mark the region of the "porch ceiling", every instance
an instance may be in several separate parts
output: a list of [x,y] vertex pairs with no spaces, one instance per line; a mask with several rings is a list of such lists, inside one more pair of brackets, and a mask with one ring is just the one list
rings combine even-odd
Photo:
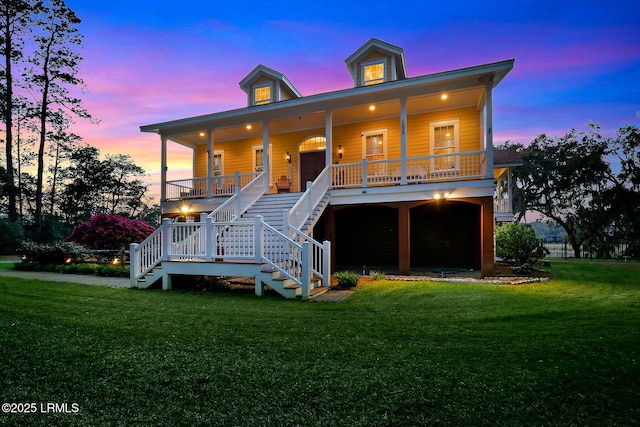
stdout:
[[[484,87],[474,87],[462,90],[448,91],[415,96],[407,98],[407,115],[473,106],[482,107],[484,91]],[[376,101],[373,97],[368,102],[362,103],[362,99],[357,105],[336,106],[333,110],[332,122],[334,126],[339,125],[362,122],[392,117],[400,117],[400,101],[396,99],[383,101]],[[307,112],[296,113],[292,111],[289,115],[269,120],[269,134],[276,134],[313,129],[325,129],[325,111]],[[217,127],[213,132],[214,143],[218,141],[226,141],[262,137],[262,123],[248,116],[246,121],[240,124],[223,127]],[[197,145],[207,144],[206,128],[188,131],[171,136],[170,140],[194,149]],[[443,100],[442,95],[446,93],[448,97]],[[369,109],[372,105],[375,109]]]

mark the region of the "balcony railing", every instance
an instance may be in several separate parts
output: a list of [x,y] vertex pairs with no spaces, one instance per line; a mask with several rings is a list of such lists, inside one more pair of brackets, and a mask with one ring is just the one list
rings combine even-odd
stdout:
[[396,159],[373,161],[362,160],[362,162],[332,165],[332,188],[352,188],[395,185],[406,183],[423,183],[483,178],[487,176],[486,150],[474,151],[438,155],[414,157],[407,159],[404,173],[401,159]]
[[236,187],[241,188],[245,186],[253,180],[259,173],[252,173],[214,176],[210,178],[196,178],[166,181],[166,190],[165,201],[174,201],[188,199],[206,198],[213,197],[228,197],[233,195]]

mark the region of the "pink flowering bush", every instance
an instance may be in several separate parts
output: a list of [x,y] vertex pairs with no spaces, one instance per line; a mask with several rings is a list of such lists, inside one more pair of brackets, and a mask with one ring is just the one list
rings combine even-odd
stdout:
[[87,221],[81,221],[75,226],[70,235],[65,238],[66,241],[72,241],[94,249],[122,249],[127,247],[131,243],[139,243],[156,230],[155,228],[146,222],[138,219],[132,219],[115,215],[99,214],[92,217]]

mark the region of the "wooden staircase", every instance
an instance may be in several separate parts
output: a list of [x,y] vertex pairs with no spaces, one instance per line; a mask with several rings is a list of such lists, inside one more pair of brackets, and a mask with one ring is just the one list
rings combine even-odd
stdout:
[[[163,222],[163,226],[152,235],[156,261],[146,259],[138,269],[147,273],[135,275],[132,269],[132,287],[147,288],[161,280],[163,289],[171,289],[171,276],[176,275],[198,275],[244,277],[253,277],[255,281],[255,293],[262,296],[265,284],[287,298],[301,298],[306,299],[328,290],[328,268],[316,266],[315,270],[307,264],[320,263],[328,267],[329,260],[317,253],[328,253],[328,242],[321,244],[307,242],[308,237],[294,231],[296,237],[292,241],[287,221],[287,214],[304,193],[262,194],[237,220],[225,223],[217,222],[204,214],[199,222],[190,224]],[[328,203],[328,195],[303,225],[310,231]],[[137,245],[132,245],[131,253],[136,253],[136,257],[144,257],[137,252]],[[319,276],[318,270],[327,270]],[[259,242],[259,248],[254,247]]]

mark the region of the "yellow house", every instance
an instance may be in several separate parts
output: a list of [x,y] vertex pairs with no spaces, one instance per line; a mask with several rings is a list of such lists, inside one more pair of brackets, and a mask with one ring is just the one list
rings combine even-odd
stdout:
[[[306,298],[328,285],[331,271],[346,269],[376,269],[403,274],[434,268],[471,269],[485,276],[494,273],[494,225],[496,218],[512,216],[509,195],[509,163],[499,164],[494,157],[492,92],[513,67],[514,59],[414,77],[407,75],[403,48],[373,38],[344,60],[354,87],[304,97],[283,74],[260,64],[239,82],[248,100],[245,108],[144,126],[140,130],[159,134],[162,150],[161,207],[164,223],[148,241],[132,246],[132,286],[145,287],[161,276],[165,288],[171,288],[171,274],[233,275],[254,277],[259,296],[266,284],[286,296]],[[193,175],[180,180],[166,181],[167,146],[170,142],[193,149]]]

